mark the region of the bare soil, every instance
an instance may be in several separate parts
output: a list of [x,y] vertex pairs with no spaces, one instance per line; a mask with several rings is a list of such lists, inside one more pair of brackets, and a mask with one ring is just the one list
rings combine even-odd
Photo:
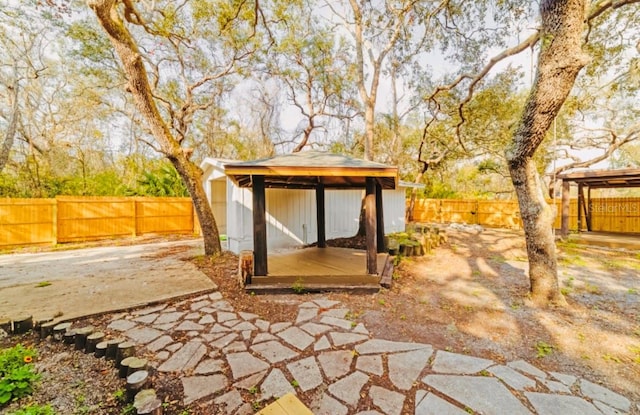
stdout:
[[[636,253],[559,243],[559,279],[568,302],[567,308],[537,309],[527,298],[529,286],[523,233],[503,230],[465,231],[449,229],[447,243],[424,257],[403,259],[396,269],[393,288],[371,295],[331,293],[321,295],[342,302],[375,337],[432,344],[435,348],[489,358],[501,362],[522,358],[546,370],[572,374],[601,384],[623,394],[637,403],[640,399],[640,256]],[[100,365],[110,364],[60,345],[39,342],[35,335],[0,339],[0,346],[6,347],[19,341],[34,344],[40,352],[38,365],[49,373],[33,397],[34,401],[55,403],[68,396],[59,413],[119,414],[126,410],[115,393],[123,387],[123,381],[114,376],[115,370]],[[320,294],[252,296],[238,287],[236,276],[237,258],[229,253],[216,258],[193,257],[193,262],[215,282],[224,296],[237,310],[255,313],[270,322],[294,320],[298,304]],[[175,378],[157,377],[154,382],[160,396],[166,397],[165,414],[182,414],[185,408],[199,414],[197,407],[186,408],[181,405],[181,387]],[[90,318],[82,323],[99,325],[112,316]]]

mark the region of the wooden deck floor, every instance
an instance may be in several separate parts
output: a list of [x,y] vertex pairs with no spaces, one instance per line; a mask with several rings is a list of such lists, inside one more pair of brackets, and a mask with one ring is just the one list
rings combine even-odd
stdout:
[[325,248],[309,248],[269,254],[268,259],[268,276],[252,276],[252,283],[248,284],[245,288],[252,291],[289,290],[296,284],[308,291],[320,291],[338,289],[376,291],[380,289],[380,279],[388,254],[378,254],[377,265],[379,275],[367,275],[366,270],[366,252],[361,250],[329,247]]

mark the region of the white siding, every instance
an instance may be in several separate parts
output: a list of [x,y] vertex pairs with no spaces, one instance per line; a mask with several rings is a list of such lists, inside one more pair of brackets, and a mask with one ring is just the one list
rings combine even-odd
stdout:
[[325,213],[326,238],[331,239],[343,237],[349,237],[355,235],[358,229],[359,215],[363,190],[327,190],[325,196]]

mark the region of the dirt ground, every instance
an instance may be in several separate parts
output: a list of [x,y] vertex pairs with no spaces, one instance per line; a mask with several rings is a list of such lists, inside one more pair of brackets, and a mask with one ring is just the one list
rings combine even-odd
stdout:
[[[525,359],[546,370],[572,374],[601,384],[619,392],[636,402],[640,402],[640,255],[636,253],[559,243],[559,268],[560,284],[568,302],[568,307],[548,310],[536,308],[527,300],[528,284],[526,255],[522,233],[503,230],[447,230],[449,242],[421,258],[403,259],[395,272],[393,288],[369,295],[336,293],[251,296],[238,287],[236,277],[237,258],[229,253],[214,259],[198,256],[191,259],[219,288],[236,310],[255,313],[270,321],[290,321],[295,318],[298,304],[316,295],[340,301],[353,312],[351,318],[364,323],[374,337],[428,343],[439,349],[489,358],[501,362],[518,359]],[[90,405],[89,399],[103,403],[103,409],[95,409],[90,413],[101,414],[117,413],[113,394],[121,385],[117,382],[94,376],[92,382],[102,382],[99,386],[87,384],[83,395],[85,407]],[[165,414],[183,414],[180,404],[179,387],[170,378],[157,383],[160,395],[171,396],[172,400]],[[73,395],[77,390],[65,386],[74,382],[53,382],[41,388],[50,396]],[[86,370],[98,371],[103,369],[77,363],[75,375],[67,370],[64,375],[67,380],[77,376],[87,379]],[[59,354],[45,347],[43,360],[57,359]],[[110,315],[86,320],[86,324],[99,324]],[[68,407],[78,406],[77,400],[70,399]],[[83,357],[73,355],[64,357],[73,361]],[[0,345],[8,344],[5,338]]]
[[[575,374],[614,389],[636,401],[640,400],[640,254],[559,242],[559,281],[568,303],[568,307],[544,310],[536,307],[527,299],[529,287],[524,236],[522,232],[488,229],[479,232],[470,228],[466,230],[447,229],[448,242],[425,257],[404,258],[395,272],[395,281],[392,288],[373,295],[361,295],[333,293],[327,297],[342,302],[375,337],[432,344],[435,348],[489,358],[501,362],[519,359],[525,359],[546,370]],[[213,277],[237,309],[250,311],[277,320],[286,320],[295,309],[286,306],[308,300],[307,295],[247,296],[232,282]],[[203,270],[211,275],[211,267],[201,264]]]

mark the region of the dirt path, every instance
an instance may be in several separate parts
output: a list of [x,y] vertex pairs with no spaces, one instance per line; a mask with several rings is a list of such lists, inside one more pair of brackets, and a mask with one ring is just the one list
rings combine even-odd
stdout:
[[24,253],[0,255],[0,316],[10,316],[20,313],[32,314],[35,319],[57,316],[64,320],[110,311],[133,307],[150,302],[155,302],[208,290],[213,290],[217,287],[210,279],[187,260],[202,253],[202,241],[197,239],[183,241],[159,242],[140,245],[100,247],[52,252]]

